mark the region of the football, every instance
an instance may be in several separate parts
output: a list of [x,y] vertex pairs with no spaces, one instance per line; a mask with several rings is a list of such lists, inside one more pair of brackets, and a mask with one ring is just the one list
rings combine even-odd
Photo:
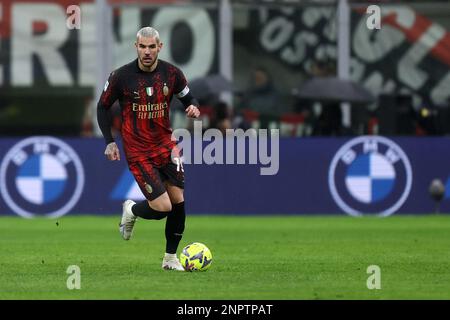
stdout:
[[184,247],[180,255],[180,261],[182,265],[186,271],[206,271],[211,265],[212,260],[212,256],[211,252],[207,246],[203,244],[198,242],[194,242]]

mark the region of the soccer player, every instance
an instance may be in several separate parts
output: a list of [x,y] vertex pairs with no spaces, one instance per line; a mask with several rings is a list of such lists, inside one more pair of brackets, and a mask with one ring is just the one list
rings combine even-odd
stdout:
[[156,28],[144,27],[138,31],[135,46],[137,50],[137,59],[119,68],[111,73],[105,85],[97,106],[97,119],[106,143],[105,156],[112,161],[120,160],[120,153],[111,133],[111,123],[108,116],[108,110],[117,99],[121,107],[122,119],[121,133],[125,155],[130,169],[147,200],[137,203],[129,199],[123,203],[122,214],[119,230],[124,240],[130,240],[137,217],[158,221],[167,217],[165,228],[166,252],[163,259],[162,269],[185,271],[177,258],[176,252],[185,227],[185,209],[183,193],[184,187],[184,172],[181,160],[177,155],[176,143],[172,138],[169,116],[169,104],[174,95],[183,103],[187,117],[196,118],[200,115],[197,101],[191,94],[185,77],[181,70],[169,63],[157,58],[163,46]]

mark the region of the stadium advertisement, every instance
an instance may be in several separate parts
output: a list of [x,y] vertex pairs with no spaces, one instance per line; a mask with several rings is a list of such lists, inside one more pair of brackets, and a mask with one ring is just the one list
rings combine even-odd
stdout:
[[[0,94],[0,134],[9,135],[22,135],[43,134],[51,128],[54,135],[77,136],[82,130],[81,125],[93,104],[94,88],[99,81],[103,84],[108,76],[109,70],[101,81],[95,77],[99,64],[98,43],[102,41],[96,34],[97,12],[96,3],[91,0],[68,1],[64,0],[31,1],[23,0],[2,0],[0,4]],[[173,1],[150,1],[141,7],[133,5],[111,8],[113,39],[110,52],[102,57],[103,61],[110,61],[111,70],[137,58],[134,44],[137,30],[142,26],[152,24],[158,25],[161,36],[166,44],[159,58],[173,62],[184,71],[187,77],[191,79],[218,72],[219,66],[218,50],[219,32],[217,27],[218,11],[216,6],[206,8],[201,6],[162,6]],[[29,116],[31,106],[30,101],[39,106],[40,113]],[[58,112],[63,104],[65,113]]]
[[[68,1],[64,0],[30,1],[19,0],[15,1],[8,0],[0,2],[0,36],[2,40],[0,48],[0,87],[22,88],[37,87],[44,89],[59,87],[90,88],[95,85],[96,53],[97,40],[95,32],[96,22],[96,3],[91,0]],[[160,3],[148,2],[156,7],[131,7],[113,10],[113,27],[114,39],[113,68],[118,67],[136,58],[133,46],[137,30],[142,26],[148,24],[158,25],[163,39],[167,39],[168,47],[161,54],[161,58],[175,62],[192,78],[218,71],[216,42],[217,36],[216,24],[217,18],[217,8],[210,9],[194,7],[157,7]],[[175,45],[187,37],[191,40],[188,48]],[[181,24],[186,28],[177,28]],[[66,90],[64,94],[71,94]]]
[[[430,183],[435,179],[440,179],[447,186],[439,207],[440,212],[450,212],[450,151],[448,138],[420,138],[368,136],[354,138],[313,138],[297,139],[283,138],[279,140],[279,155],[271,160],[278,161],[277,169],[266,175],[262,174],[261,168],[268,165],[250,161],[238,164],[209,164],[202,160],[185,165],[186,185],[185,194],[188,214],[336,214],[388,216],[394,214],[432,214],[438,207],[429,194]],[[19,215],[27,218],[40,216],[55,217],[64,215],[93,214],[120,214],[121,204],[125,199],[144,199],[127,167],[125,158],[118,162],[110,162],[103,156],[104,144],[103,139],[67,139],[45,136],[22,138],[4,138],[0,140],[0,215]],[[204,143],[203,153],[211,143]],[[243,159],[251,158],[247,154]]]

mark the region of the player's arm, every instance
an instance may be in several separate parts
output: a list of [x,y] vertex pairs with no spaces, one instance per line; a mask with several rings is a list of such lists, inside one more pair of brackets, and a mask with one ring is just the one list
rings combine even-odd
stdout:
[[197,118],[200,116],[200,112],[198,108],[199,104],[198,100],[192,96],[192,95],[189,90],[188,86],[186,86],[184,90],[178,94],[177,95],[178,99],[181,101],[185,108],[186,115],[191,118]]
[[200,112],[198,108],[199,104],[198,100],[193,97],[187,84],[187,81],[183,73],[180,69],[175,69],[177,70],[176,75],[175,94],[177,98],[181,101],[185,108],[186,116],[193,118],[197,118],[200,116]]
[[98,102],[97,107],[97,121],[100,129],[102,133],[106,144],[106,148],[104,153],[108,158],[110,160],[120,160],[120,153],[116,143],[115,142],[111,132],[112,124],[109,115],[109,110],[112,105],[117,99],[117,76],[112,72],[108,80],[105,84],[104,89]]

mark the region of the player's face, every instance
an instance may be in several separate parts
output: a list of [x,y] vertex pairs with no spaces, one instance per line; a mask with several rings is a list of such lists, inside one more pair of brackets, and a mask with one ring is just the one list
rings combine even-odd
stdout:
[[157,41],[157,39],[153,37],[138,37],[136,44],[137,52],[139,61],[142,66],[146,68],[150,68],[154,64],[158,57],[159,52],[162,47],[162,43]]

